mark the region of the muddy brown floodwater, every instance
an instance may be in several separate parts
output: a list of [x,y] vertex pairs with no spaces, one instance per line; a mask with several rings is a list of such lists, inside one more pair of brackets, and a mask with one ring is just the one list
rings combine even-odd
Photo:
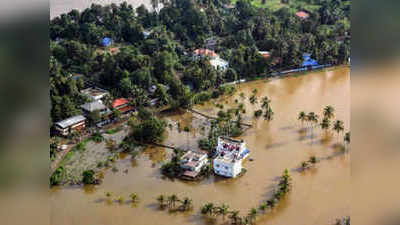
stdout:
[[[225,108],[235,106],[234,99],[242,101],[238,93],[243,92],[246,96],[245,105],[247,110],[245,120],[255,125],[240,137],[245,140],[254,160],[243,163],[248,172],[242,177],[235,179],[224,179],[212,176],[200,182],[184,182],[176,180],[163,179],[159,169],[164,160],[170,157],[172,151],[160,148],[150,148],[133,160],[128,156],[123,156],[115,165],[119,168],[118,172],[105,171],[103,184],[93,187],[59,187],[51,190],[51,224],[58,225],[126,225],[130,224],[145,225],[210,224],[222,224],[222,218],[215,221],[206,221],[199,213],[200,207],[206,202],[224,203],[246,215],[249,209],[258,205],[272,195],[272,191],[276,184],[278,177],[286,167],[291,171],[293,182],[293,189],[277,208],[267,215],[258,217],[257,224],[292,225],[313,225],[330,224],[337,218],[350,214],[350,161],[349,154],[338,154],[332,145],[343,138],[343,133],[339,137],[333,132],[329,141],[321,141],[326,134],[318,128],[314,128],[313,133],[314,139],[311,139],[311,131],[306,134],[299,133],[302,124],[297,121],[297,114],[301,111],[313,111],[321,115],[323,107],[330,105],[334,106],[336,118],[344,121],[346,131],[349,131],[350,109],[350,69],[346,67],[337,67],[318,72],[268,81],[262,80],[241,84],[237,93],[233,96],[216,101],[224,104]],[[172,130],[168,129],[165,143],[185,148],[196,148],[198,139],[202,136],[199,128],[208,123],[198,115],[186,113],[179,115],[164,116],[173,126]],[[193,200],[194,208],[192,212],[184,213],[170,213],[158,210],[156,197],[161,194],[176,194],[180,197],[189,197]],[[253,110],[258,108],[249,103],[248,98],[255,87],[258,91],[257,97],[268,96],[272,101],[271,105],[275,113],[273,121],[267,122],[262,118],[253,120]],[[124,196],[127,200],[130,193],[137,192],[141,201],[135,205],[128,203],[106,203],[104,194],[108,190],[115,196]],[[316,168],[303,173],[295,171],[301,161],[307,160],[311,155],[326,159],[317,164]],[[196,106],[197,110],[213,115],[218,111],[211,102],[201,106]],[[189,133],[177,132],[176,122],[181,122],[181,127],[188,126],[193,127]]]

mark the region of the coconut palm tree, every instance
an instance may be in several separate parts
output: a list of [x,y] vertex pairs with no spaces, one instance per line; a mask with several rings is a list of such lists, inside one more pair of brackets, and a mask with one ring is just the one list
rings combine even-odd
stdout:
[[257,210],[256,208],[252,208],[252,210],[251,208],[248,214],[248,218],[250,219],[250,224],[253,224],[256,218],[257,214]]
[[334,117],[334,113],[335,109],[331,106],[329,105],[325,107],[323,111],[323,113],[324,117],[330,119]]
[[333,130],[335,130],[339,137],[340,131],[341,133],[344,129],[344,125],[343,121],[339,120],[336,120],[333,126]]
[[130,196],[131,200],[133,203],[138,201],[138,195],[135,193],[131,193]]
[[119,203],[123,203],[124,199],[122,196],[119,196],[117,199],[117,200]]
[[267,203],[267,206],[271,209],[275,207],[276,203],[275,198],[270,198],[272,199],[267,200],[266,205]]
[[346,143],[348,145],[350,142],[350,132],[346,132],[344,138],[345,145]]
[[271,107],[268,107],[265,112],[264,115],[264,119],[268,121],[271,121],[273,118],[274,112],[273,112]]
[[160,208],[163,208],[165,205],[165,196],[163,195],[159,195],[157,198],[157,200],[159,203]]
[[215,209],[213,203],[209,203],[205,204],[201,209],[201,213],[204,215],[208,215],[210,216],[214,215]]
[[239,224],[241,223],[238,223],[239,221],[240,216],[239,218],[239,211],[237,210],[233,210],[235,211],[231,211],[229,217],[231,220],[231,224],[236,224],[234,225]]
[[192,207],[192,200],[190,198],[186,197],[185,197],[182,202],[181,207],[183,211],[187,211],[191,209]]
[[302,123],[302,127],[304,125],[304,121],[308,120],[307,119],[307,116],[305,112],[303,111],[301,111],[298,116],[298,121],[299,119]]
[[108,198],[110,198],[112,195],[112,193],[110,192],[105,192],[105,196]]
[[267,206],[266,202],[262,203],[259,207],[259,210],[263,212],[264,214],[268,208],[268,204]]
[[312,137],[311,138],[313,139],[313,126],[318,123],[318,115],[313,112],[309,112],[307,116],[307,119],[310,123],[311,121],[311,131],[312,135],[311,135]]
[[246,99],[245,98],[245,95],[242,91],[239,95],[242,100]]
[[303,161],[301,164],[301,169],[304,170],[308,169],[309,167],[309,163],[307,161]]
[[217,208],[217,212],[220,216],[221,214],[223,218],[223,220],[225,220],[225,216],[229,213],[229,206],[226,204],[222,204],[221,206]]
[[261,107],[263,108],[267,108],[265,109],[269,108],[269,103],[270,105],[271,101],[266,95],[265,97],[263,97],[261,101],[262,105]]
[[250,103],[253,104],[257,103],[257,99],[256,95],[252,95],[249,99]]
[[320,124],[321,128],[322,129],[326,131],[330,128],[330,119],[328,117],[324,117]]
[[252,92],[255,96],[258,92],[258,91],[256,88],[252,90]]
[[179,201],[178,197],[174,194],[168,197],[168,204],[170,208],[171,206],[175,208],[175,205],[177,201]]
[[350,132],[346,132],[344,137],[344,141],[347,143],[350,143]]
[[311,156],[308,162],[313,163],[311,164],[316,164],[318,161],[316,157],[315,156]]

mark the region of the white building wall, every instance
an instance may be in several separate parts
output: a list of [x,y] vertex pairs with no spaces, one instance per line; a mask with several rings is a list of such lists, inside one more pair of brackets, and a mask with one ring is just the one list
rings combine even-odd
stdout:
[[229,163],[224,161],[217,158],[215,159],[214,160],[214,164],[213,169],[214,167],[214,172],[219,175],[227,177],[235,177],[241,172],[242,168],[242,164],[240,160],[237,161],[233,163]]

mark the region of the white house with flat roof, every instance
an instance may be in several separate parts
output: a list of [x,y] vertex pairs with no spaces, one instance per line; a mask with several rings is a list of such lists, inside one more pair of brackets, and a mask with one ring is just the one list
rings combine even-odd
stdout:
[[218,145],[216,149],[216,155],[217,155],[214,159],[213,163],[213,167],[215,174],[226,177],[230,177],[234,178],[235,177],[242,172],[242,163],[245,158],[249,155],[250,151],[246,147],[246,143],[242,140],[235,140],[230,138],[222,137],[218,137]]
[[215,57],[217,58],[212,59],[209,61],[212,66],[217,70],[224,71],[228,69],[229,65],[228,61],[225,60],[219,57]]
[[95,87],[90,87],[92,88],[87,88],[80,91],[83,94],[87,96],[93,101],[99,101],[107,95],[108,95],[108,91]]
[[208,162],[208,158],[207,154],[203,152],[189,151],[188,152],[184,154],[181,158],[181,160],[180,164],[181,168],[185,170],[186,171],[182,174],[185,176],[191,177],[193,178],[197,176],[201,171],[201,170]]

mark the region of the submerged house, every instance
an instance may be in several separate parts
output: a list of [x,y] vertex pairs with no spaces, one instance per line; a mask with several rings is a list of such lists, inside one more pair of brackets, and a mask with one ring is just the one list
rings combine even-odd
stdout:
[[243,168],[242,165],[243,160],[249,156],[250,151],[246,147],[246,143],[242,140],[235,140],[230,138],[224,137],[218,137],[218,145],[216,149],[216,155],[217,155],[214,159],[213,163],[213,167],[215,174],[226,177],[230,177],[233,178],[237,176],[241,173]]
[[198,176],[201,171],[202,168],[207,165],[208,161],[208,157],[206,153],[202,152],[189,151],[183,155],[181,159],[180,165],[183,170],[185,170],[183,174],[183,176],[189,177],[190,178],[194,178]]

